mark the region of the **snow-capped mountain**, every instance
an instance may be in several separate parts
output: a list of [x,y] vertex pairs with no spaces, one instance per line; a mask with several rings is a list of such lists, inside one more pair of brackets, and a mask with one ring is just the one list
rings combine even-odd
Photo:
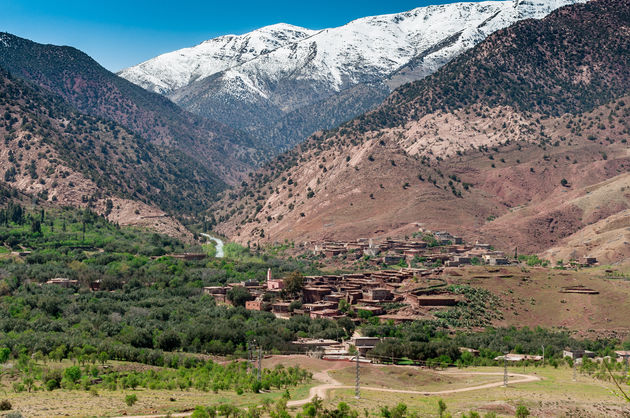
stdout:
[[[425,77],[458,55],[480,42],[492,33],[524,18],[542,18],[556,8],[586,0],[514,0],[473,3],[456,3],[424,7],[401,13],[361,18],[340,27],[315,31],[284,24],[265,27],[241,36],[227,35],[207,41],[197,46],[165,54],[120,72],[121,76],[150,90],[165,94],[188,110],[259,134],[261,139],[274,142],[279,146],[293,144],[318,129],[326,128],[364,112],[379,102],[392,89],[405,82]],[[357,93],[356,85],[369,86]]]
[[164,54],[133,67],[121,71],[119,75],[138,85],[157,93],[168,94],[177,89],[221,71],[238,66],[262,55],[286,45],[300,41],[314,35],[317,31],[281,23],[264,27],[243,35],[225,35],[205,41],[196,46],[179,50]]

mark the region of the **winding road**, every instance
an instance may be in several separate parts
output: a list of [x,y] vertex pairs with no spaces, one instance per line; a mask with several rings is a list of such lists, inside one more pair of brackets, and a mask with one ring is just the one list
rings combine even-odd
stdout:
[[[328,370],[324,370],[313,374],[313,379],[320,381],[322,384],[312,387],[307,398],[298,400],[292,400],[287,403],[287,407],[298,407],[310,402],[316,396],[322,399],[326,398],[329,390],[338,389],[354,389],[354,386],[348,385],[344,385],[329,375]],[[468,387],[433,392],[398,389],[391,389],[365,386],[361,386],[361,391],[377,391],[393,393],[413,394],[430,396],[435,395],[441,395],[464,392],[500,387],[504,384],[502,380],[501,381]],[[509,373],[509,385],[527,383],[542,380],[537,376],[513,373]],[[455,376],[503,376],[502,372],[476,372],[454,371],[444,371],[439,374]],[[123,418],[144,418],[163,417],[165,414],[157,415],[127,416]],[[172,413],[171,417],[186,417],[192,415],[192,412]]]
[[[325,399],[329,390],[334,389],[354,389],[354,386],[347,385],[343,385],[330,376],[326,370],[313,375],[313,378],[322,381],[323,383],[310,389],[308,398],[288,402],[286,406],[301,406],[309,402],[316,396],[320,398]],[[503,381],[474,386],[433,392],[427,391],[419,391],[399,389],[391,389],[365,386],[361,386],[361,390],[376,391],[395,393],[413,394],[430,396],[435,395],[441,395],[471,391],[499,387],[503,385]],[[509,376],[509,384],[525,383],[542,380],[538,376],[510,373]],[[503,376],[503,373],[489,372],[462,372],[458,371],[452,372],[448,371],[440,373],[446,375],[471,376],[479,375],[492,376]]]
[[223,258],[224,256],[224,249],[223,251],[224,244],[223,240],[220,239],[205,233],[203,233],[199,234],[215,242],[216,244],[216,252],[215,257],[219,258]]

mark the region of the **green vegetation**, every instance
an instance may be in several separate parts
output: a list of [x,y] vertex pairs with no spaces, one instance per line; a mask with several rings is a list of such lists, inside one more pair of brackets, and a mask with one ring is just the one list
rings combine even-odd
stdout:
[[[77,364],[65,368],[60,364],[49,363],[45,357],[38,356],[43,363],[39,363],[22,353],[9,370],[12,375],[19,379],[13,383],[13,392],[45,390],[52,391],[59,389],[72,390],[89,390],[98,392],[98,390],[134,390],[141,388],[156,390],[187,390],[192,388],[202,391],[233,391],[237,393],[266,391],[296,386],[311,379],[310,373],[299,367],[284,367],[279,365],[273,369],[263,369],[259,382],[256,373],[250,373],[246,362],[232,362],[224,365],[216,363],[211,360],[204,361],[192,356],[172,356],[170,362],[162,367],[144,368],[128,370],[124,367],[107,364],[108,360],[101,356],[80,354],[72,360]],[[127,405],[131,406],[138,400],[134,393],[126,396]]]
[[[438,241],[433,235],[428,233],[425,233],[421,235],[421,240],[427,243],[428,247],[435,247],[441,245]],[[414,237],[416,236],[414,233]]]
[[137,395],[135,394],[130,394],[125,396],[125,403],[129,406],[131,407],[132,406],[137,402]]
[[[247,280],[264,280],[268,267],[280,274],[298,271],[311,275],[317,272],[309,260],[283,260],[251,254],[247,249],[236,245],[227,245],[226,258],[188,261],[173,258],[166,254],[194,250],[176,239],[131,228],[119,228],[89,211],[32,208],[17,210],[22,215],[0,226],[0,239],[5,246],[24,253],[19,257],[6,254],[0,257],[0,340],[15,359],[23,352],[63,358],[104,353],[108,358],[159,365],[168,364],[171,359],[163,352],[180,351],[229,355],[244,353],[248,340],[256,339],[265,350],[286,350],[290,341],[300,336],[331,338],[351,335],[354,326],[346,322],[298,317],[285,321],[276,319],[271,313],[253,311],[216,304],[213,298],[202,295],[202,288]],[[77,280],[79,285],[69,288],[41,284],[57,276]],[[41,231],[32,231],[31,224],[40,220]],[[100,292],[89,291],[89,286],[100,286]]]
[[[443,320],[434,320],[430,321],[418,321],[397,325],[392,322],[384,323],[375,322],[364,325],[361,330],[363,335],[370,336],[387,337],[367,355],[382,362],[388,362],[393,358],[400,364],[399,360],[405,358],[410,359],[419,364],[434,365],[483,366],[496,365],[494,359],[507,351],[520,354],[542,355],[542,346],[545,345],[545,359],[556,365],[563,361],[562,352],[567,347],[591,350],[602,356],[613,355],[618,343],[615,339],[575,340],[567,331],[554,331],[541,328],[532,329],[525,327],[521,329],[513,328],[487,328],[482,332],[460,331],[453,335],[451,330]],[[479,350],[479,355],[475,356],[467,352],[460,352],[459,346]]]
[[522,255],[522,254],[518,256],[518,260],[521,262],[525,262],[528,266],[539,266],[546,267],[550,264],[547,260],[541,259],[536,255]]
[[450,292],[457,295],[463,295],[465,299],[461,304],[454,308],[444,311],[437,312],[435,315],[449,325],[456,328],[468,328],[491,325],[493,320],[502,318],[500,298],[488,290],[464,285],[452,285],[446,288]]
[[216,254],[216,246],[214,242],[210,241],[205,244],[202,244],[202,248],[205,253],[210,257],[214,257]]

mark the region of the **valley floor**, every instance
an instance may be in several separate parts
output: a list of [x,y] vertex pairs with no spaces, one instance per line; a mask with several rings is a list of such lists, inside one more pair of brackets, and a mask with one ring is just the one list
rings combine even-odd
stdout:
[[[423,416],[437,416],[437,400],[443,399],[452,415],[456,415],[473,410],[482,413],[493,412],[500,416],[513,416],[517,407],[524,404],[534,416],[622,417],[630,415],[630,405],[620,397],[613,383],[578,374],[574,382],[572,369],[565,367],[509,367],[510,383],[507,388],[502,387],[503,368],[482,367],[436,371],[417,367],[361,364],[361,398],[356,400],[354,391],[355,365],[348,362],[333,362],[295,355],[291,356],[273,356],[264,360],[263,367],[299,365],[315,373],[312,383],[290,389],[291,400],[289,406],[293,413],[300,411],[304,400],[315,394],[324,398],[324,407],[334,407],[340,402],[347,402],[354,410],[365,411],[374,416],[379,415],[381,406],[392,407],[401,402],[405,403],[410,411]],[[3,397],[8,397],[16,410],[29,417],[78,416],[145,416],[171,413],[175,416],[186,416],[198,405],[226,403],[241,407],[250,407],[262,404],[265,399],[276,400],[283,394],[283,390],[262,394],[223,392],[216,393],[193,390],[150,390],[142,388],[122,391],[99,390],[97,394],[79,390],[65,390],[11,393],[6,374],[3,378]],[[124,404],[124,397],[131,393],[137,394],[138,402],[130,408]]]

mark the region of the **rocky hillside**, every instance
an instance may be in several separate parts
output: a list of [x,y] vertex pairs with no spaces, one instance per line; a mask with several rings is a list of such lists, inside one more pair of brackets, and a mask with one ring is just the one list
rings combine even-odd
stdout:
[[73,109],[60,97],[0,70],[0,138],[4,142],[0,154],[0,179],[13,188],[37,198],[61,205],[83,207],[87,206],[121,224],[145,225],[173,235],[186,235],[184,228],[166,215],[165,211],[186,213],[197,212],[209,202],[208,198],[226,186],[222,183],[207,181],[214,176],[207,168],[190,161],[182,152],[153,144],[115,122],[82,114]]
[[106,70],[86,54],[74,48],[40,44],[5,33],[0,33],[0,66],[16,76],[24,79],[62,97],[65,101],[82,113],[114,121],[155,144],[163,145],[187,156],[207,168],[209,173],[215,174],[207,180],[217,183],[237,181],[242,173],[253,166],[261,158],[251,139],[245,134],[219,123],[204,119],[183,110],[163,96],[149,92]]
[[308,240],[326,238],[351,238],[404,234],[417,230],[418,223],[437,229],[447,229],[471,239],[486,239],[509,251],[540,252],[550,248],[560,257],[567,257],[566,247],[584,234],[592,234],[589,246],[576,247],[574,256],[595,251],[611,262],[626,257],[628,241],[621,239],[602,249],[603,242],[595,237],[598,231],[618,227],[630,205],[630,149],[627,142],[630,136],[630,5],[622,0],[597,0],[560,9],[541,21],[525,20],[497,33],[426,79],[399,87],[378,109],[333,130],[316,134],[310,140],[272,162],[266,170],[251,176],[247,186],[226,196],[217,213],[220,231],[241,241]]
[[522,19],[543,17],[556,8],[583,0],[514,0],[476,3],[460,3],[423,7],[402,13],[362,18],[340,27],[315,31],[284,24],[269,26],[241,36],[225,36],[207,41],[197,46],[165,54],[120,72],[121,76],[152,91],[163,93],[190,111],[248,131],[260,142],[269,143],[278,150],[300,142],[316,130],[334,127],[376,106],[392,89],[407,81],[421,79],[496,31]]

